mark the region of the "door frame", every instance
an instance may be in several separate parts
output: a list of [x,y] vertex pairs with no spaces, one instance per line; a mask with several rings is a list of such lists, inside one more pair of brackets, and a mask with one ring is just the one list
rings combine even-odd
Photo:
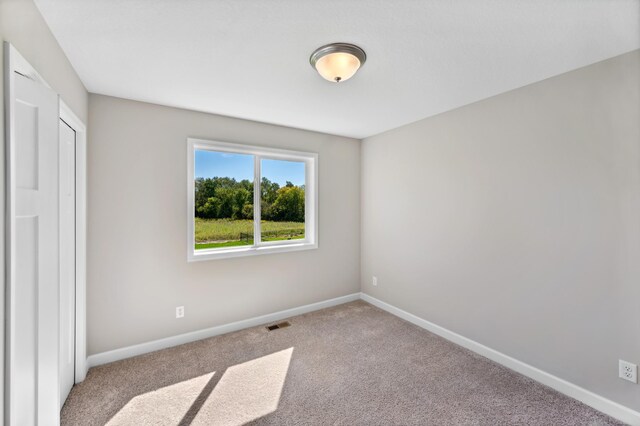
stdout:
[[[15,195],[11,189],[16,178],[15,161],[15,129],[13,103],[15,96],[15,75],[18,73],[50,88],[46,81],[24,57],[6,40],[3,47],[4,64],[5,158],[5,268],[5,282],[4,369],[4,419],[9,420],[10,403],[9,386],[13,361],[10,357],[11,342],[15,336],[11,319],[15,281],[16,262],[13,254],[16,248],[14,239],[15,231]],[[87,371],[86,352],[86,256],[87,170],[86,164],[87,142],[87,132],[85,124],[74,114],[64,101],[60,97],[60,117],[76,131],[76,281],[75,314],[76,318],[75,335],[75,383],[81,382],[86,376]]]
[[75,181],[76,186],[75,201],[75,244],[76,248],[75,255],[75,373],[74,383],[78,383],[84,380],[87,374],[86,349],[86,239],[87,229],[86,225],[87,219],[86,215],[87,209],[87,134],[85,125],[72,111],[60,97],[60,118],[76,132]]

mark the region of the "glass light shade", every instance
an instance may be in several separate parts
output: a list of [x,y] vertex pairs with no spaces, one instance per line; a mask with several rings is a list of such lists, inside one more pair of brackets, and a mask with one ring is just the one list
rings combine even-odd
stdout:
[[366,60],[366,53],[359,47],[355,45],[347,43],[332,43],[320,47],[311,54],[309,61],[312,67],[325,79],[332,82],[340,82],[345,81],[352,77],[364,64]]
[[355,56],[349,53],[341,52],[336,52],[325,55],[317,60],[315,66],[319,74],[328,81],[337,82],[346,81],[354,75],[360,67],[361,64],[359,59]]

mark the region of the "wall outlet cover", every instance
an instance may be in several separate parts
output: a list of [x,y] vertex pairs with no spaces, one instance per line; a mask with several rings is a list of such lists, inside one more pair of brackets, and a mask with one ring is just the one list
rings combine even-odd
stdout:
[[623,360],[619,360],[619,377],[625,380],[629,381],[633,383],[637,383],[637,365]]
[[176,318],[183,318],[184,316],[184,306],[178,306],[180,307],[176,307]]

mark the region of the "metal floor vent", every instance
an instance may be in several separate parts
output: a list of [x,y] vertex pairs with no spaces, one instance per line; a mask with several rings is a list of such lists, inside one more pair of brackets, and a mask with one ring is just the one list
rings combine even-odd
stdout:
[[291,324],[287,321],[272,325],[266,327],[268,331],[271,331],[276,330],[282,328],[289,327]]

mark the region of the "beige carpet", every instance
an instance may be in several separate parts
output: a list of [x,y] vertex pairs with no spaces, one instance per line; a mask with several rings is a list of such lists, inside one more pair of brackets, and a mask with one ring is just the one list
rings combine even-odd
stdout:
[[359,301],[289,319],[292,326],[269,332],[263,327],[257,327],[176,347],[91,369],[85,381],[74,387],[62,411],[62,425],[235,425],[246,424],[307,425],[600,425],[620,424],[612,419],[580,403],[363,302]]

